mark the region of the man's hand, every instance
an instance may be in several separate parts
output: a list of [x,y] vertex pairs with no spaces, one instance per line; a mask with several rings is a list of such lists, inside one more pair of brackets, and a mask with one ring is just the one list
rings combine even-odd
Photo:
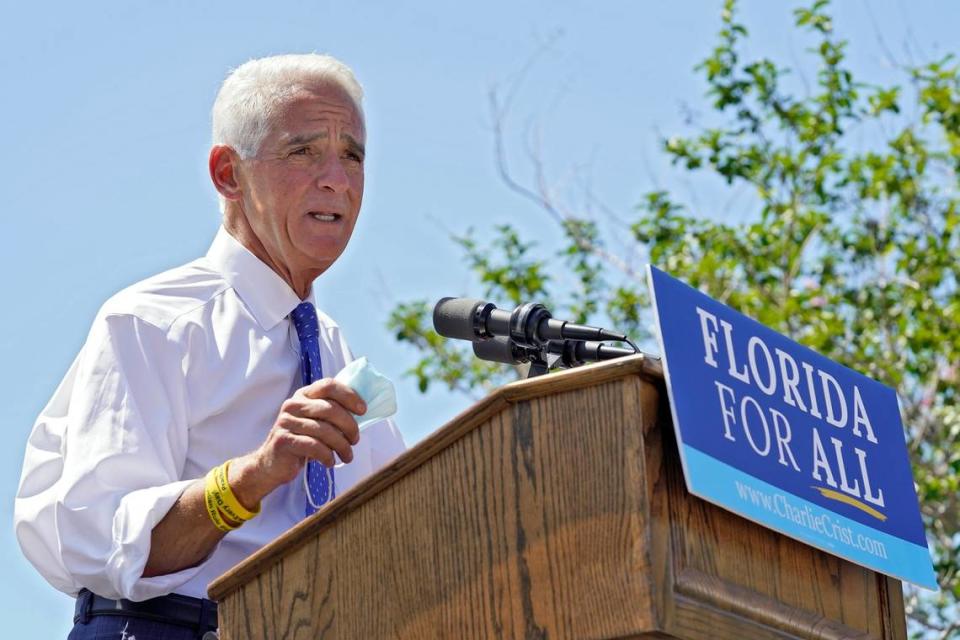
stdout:
[[329,468],[335,464],[334,451],[345,463],[353,460],[352,448],[359,440],[359,429],[353,414],[362,415],[366,410],[365,404],[358,394],[346,385],[331,378],[324,378],[296,391],[293,396],[283,402],[279,414],[264,443],[255,452],[233,460],[229,470],[229,481],[238,499],[247,507],[252,507],[276,488],[294,479],[301,471],[307,459],[316,459]]
[[[360,415],[366,412],[366,405],[355,391],[331,378],[324,378],[300,389],[282,404],[279,414],[265,441],[255,452],[231,460],[228,481],[234,494],[243,506],[251,510],[267,495],[281,485],[291,481],[300,473],[307,459],[315,459],[328,466],[335,465],[334,451],[345,463],[353,460],[352,446],[359,441],[359,428],[352,414]],[[205,480],[201,477],[188,487],[171,509],[152,531],[150,554],[143,573],[144,577],[168,574],[196,564],[209,554],[224,534],[212,524],[205,507]]]

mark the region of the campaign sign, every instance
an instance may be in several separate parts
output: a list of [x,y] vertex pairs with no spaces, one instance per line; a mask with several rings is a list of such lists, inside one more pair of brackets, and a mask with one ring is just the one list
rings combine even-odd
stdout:
[[895,391],[812,351],[650,266],[648,275],[660,332],[665,374],[686,483],[690,493],[800,541],[869,568],[933,590],[937,588],[913,482]]

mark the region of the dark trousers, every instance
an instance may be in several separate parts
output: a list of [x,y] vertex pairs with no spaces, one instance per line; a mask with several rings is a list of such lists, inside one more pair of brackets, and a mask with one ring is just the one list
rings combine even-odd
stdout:
[[97,615],[92,617],[85,623],[81,621],[76,623],[67,640],[202,640],[204,633],[183,626],[124,616],[113,616]]
[[78,595],[74,620],[75,625],[67,640],[216,640],[216,604],[209,601],[177,595],[166,596],[141,603],[136,603],[125,600],[116,601],[99,598],[85,589]]

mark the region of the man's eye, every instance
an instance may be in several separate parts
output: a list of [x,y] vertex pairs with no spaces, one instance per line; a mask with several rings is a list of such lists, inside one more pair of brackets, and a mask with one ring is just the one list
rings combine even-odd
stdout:
[[345,153],[346,158],[352,161],[358,162],[362,162],[363,158],[358,154],[351,151]]
[[295,149],[290,152],[290,155],[305,155],[309,152],[309,148],[307,147],[300,147]]

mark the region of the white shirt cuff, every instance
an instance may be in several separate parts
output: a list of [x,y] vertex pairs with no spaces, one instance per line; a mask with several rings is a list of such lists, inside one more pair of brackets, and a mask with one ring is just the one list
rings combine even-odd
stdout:
[[165,485],[136,490],[126,495],[122,500],[114,516],[113,529],[114,547],[108,560],[107,572],[110,582],[117,587],[118,593],[111,595],[100,593],[103,597],[120,597],[135,601],[140,601],[172,593],[198,573],[215,549],[197,565],[169,574],[147,578],[141,577],[150,553],[152,530],[167,513],[183,492],[194,480],[185,480]]

